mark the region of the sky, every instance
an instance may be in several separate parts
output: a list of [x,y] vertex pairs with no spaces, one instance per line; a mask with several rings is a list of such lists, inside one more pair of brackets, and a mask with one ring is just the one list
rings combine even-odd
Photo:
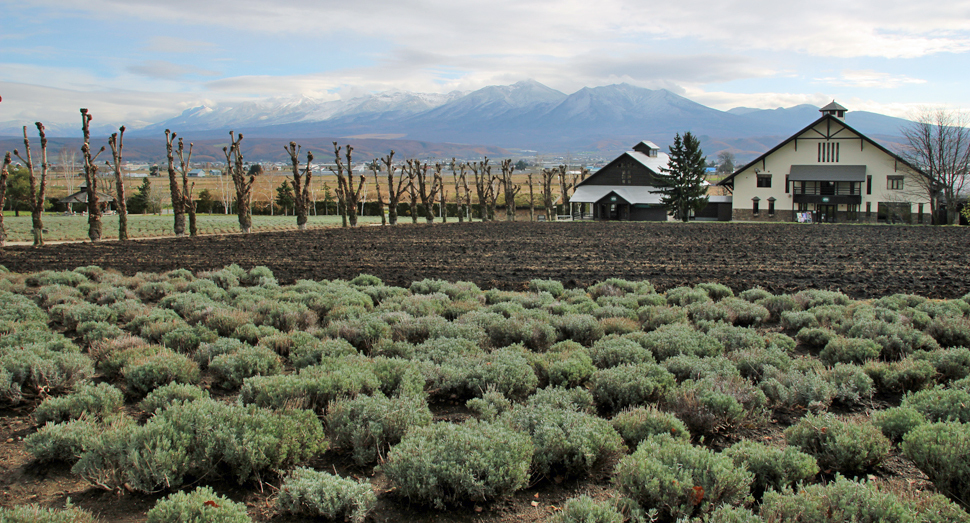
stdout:
[[79,107],[88,107],[97,121],[134,128],[175,116],[188,108],[257,99],[309,97],[327,101],[381,91],[437,92],[464,91],[532,79],[569,94],[579,89],[623,82],[652,89],[665,88],[710,107],[725,110],[735,107],[777,108],[804,104],[823,105],[834,99],[851,110],[867,110],[904,118],[922,107],[944,106],[970,110],[970,0],[924,1],[871,0],[796,2],[773,0],[586,1],[484,0],[113,0],[0,0],[0,122],[80,123]]

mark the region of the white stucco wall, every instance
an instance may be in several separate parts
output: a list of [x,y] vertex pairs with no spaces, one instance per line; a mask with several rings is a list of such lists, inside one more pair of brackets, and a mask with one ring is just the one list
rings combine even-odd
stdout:
[[[797,140],[793,140],[739,174],[734,178],[733,205],[735,209],[751,209],[754,196],[760,198],[760,212],[766,213],[768,206],[768,198],[775,197],[776,212],[793,210],[792,192],[785,194],[785,178],[790,172],[792,165],[817,165],[826,166],[867,165],[866,174],[872,177],[872,194],[866,194],[866,182],[862,183],[860,213],[865,213],[867,202],[871,202],[871,213],[877,213],[878,202],[911,203],[911,212],[918,213],[918,204],[924,203],[924,213],[929,213],[929,197],[914,177],[921,175],[907,173],[905,165],[867,141],[847,128],[835,135],[842,140],[833,140],[829,143],[839,143],[839,162],[819,162],[818,157],[818,143],[827,141],[811,128],[799,135]],[[888,176],[904,176],[904,190],[889,190],[888,185]],[[762,174],[772,174],[771,188],[758,188],[756,168]],[[830,134],[839,129],[837,121],[831,121],[832,129],[827,131],[827,121],[823,120],[814,127],[823,134]],[[841,204],[838,209],[844,212],[846,206]],[[855,139],[846,140],[847,136]]]

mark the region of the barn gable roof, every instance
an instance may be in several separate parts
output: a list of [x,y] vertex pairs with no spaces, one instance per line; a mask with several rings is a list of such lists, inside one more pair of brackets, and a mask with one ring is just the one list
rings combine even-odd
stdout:
[[848,130],[856,134],[864,141],[874,146],[897,161],[905,165],[911,170],[924,176],[926,176],[922,171],[908,162],[897,154],[869,138],[848,124],[842,119],[830,114],[823,114],[822,116],[774,147],[743,166],[737,169],[729,176],[717,184],[723,186],[733,186],[733,182],[735,177],[757,163],[760,162],[772,154],[796,139],[817,125],[829,119],[843,126]]
[[626,151],[603,167],[578,184],[577,188],[582,186],[595,179],[598,174],[605,171],[614,164],[624,158],[629,158],[646,168],[653,174],[659,174],[662,167],[666,167],[669,162],[669,156],[665,153],[660,152],[655,158],[636,151]]

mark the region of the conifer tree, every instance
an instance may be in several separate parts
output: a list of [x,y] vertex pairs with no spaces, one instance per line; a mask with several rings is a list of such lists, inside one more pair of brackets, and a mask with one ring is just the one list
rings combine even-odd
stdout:
[[687,131],[681,139],[679,132],[675,137],[674,143],[670,148],[670,159],[667,167],[661,168],[654,185],[660,190],[652,192],[662,194],[661,203],[667,207],[669,214],[684,222],[688,221],[691,214],[704,208],[708,204],[707,189],[705,184],[706,172],[706,163],[698,139]]

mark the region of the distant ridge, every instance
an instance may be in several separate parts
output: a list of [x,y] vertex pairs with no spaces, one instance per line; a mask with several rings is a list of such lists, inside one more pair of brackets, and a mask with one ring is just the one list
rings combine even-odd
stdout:
[[[168,128],[194,140],[225,139],[230,128],[251,138],[293,140],[332,137],[369,137],[441,144],[485,145],[499,148],[544,151],[620,151],[645,138],[666,147],[676,133],[689,131],[701,137],[707,153],[728,149],[742,156],[763,152],[779,139],[793,134],[819,116],[817,107],[806,105],[774,109],[736,108],[726,111],[710,108],[665,89],[654,90],[623,84],[583,88],[568,95],[531,79],[506,86],[489,86],[475,91],[440,94],[384,92],[342,100],[322,101],[306,97],[266,100],[190,108],[173,118],[134,129],[129,125],[129,137],[157,138]],[[849,110],[846,121],[864,133],[890,143],[898,140],[906,120],[862,111]],[[20,136],[20,122],[0,122],[0,134],[14,137]],[[71,126],[51,126],[50,135],[77,137],[81,132]],[[114,130],[107,127],[99,131],[105,134]]]

